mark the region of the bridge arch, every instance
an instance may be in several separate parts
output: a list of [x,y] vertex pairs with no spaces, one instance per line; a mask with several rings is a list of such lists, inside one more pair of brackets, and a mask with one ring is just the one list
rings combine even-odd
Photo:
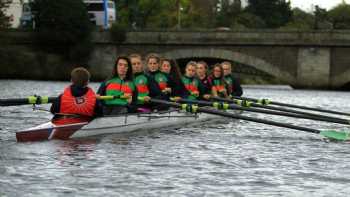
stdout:
[[349,80],[350,72],[350,68],[349,68],[344,72],[342,72],[342,73],[331,77],[331,86],[334,87],[341,87],[346,86],[346,88],[350,88],[350,78]]
[[223,49],[177,49],[179,50],[174,50],[163,53],[162,55],[173,59],[198,58],[210,58],[223,59],[233,61],[247,65],[251,66],[257,69],[265,72],[287,83],[292,84],[295,82],[295,78],[287,72],[281,70],[277,67],[262,59],[256,57],[250,56],[246,54],[232,51]]

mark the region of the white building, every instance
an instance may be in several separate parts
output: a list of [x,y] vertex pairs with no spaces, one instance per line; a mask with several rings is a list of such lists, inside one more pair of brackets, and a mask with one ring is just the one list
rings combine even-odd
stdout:
[[[106,12],[105,13],[104,6],[104,0],[83,0],[87,7],[90,19],[95,25],[100,26],[104,26],[106,21],[109,27],[110,27],[112,23],[116,21],[116,15],[115,4],[113,0],[108,0]],[[17,28],[21,25],[26,26],[26,23],[30,22],[33,16],[29,6],[29,0],[12,0],[12,2],[9,6],[6,11],[7,16],[10,16],[10,23],[12,28]]]
[[19,27],[20,23],[20,19],[22,15],[22,12],[23,4],[28,2],[28,0],[12,0],[12,2],[9,6],[6,11],[7,16],[10,16],[10,23],[12,28],[16,28]]

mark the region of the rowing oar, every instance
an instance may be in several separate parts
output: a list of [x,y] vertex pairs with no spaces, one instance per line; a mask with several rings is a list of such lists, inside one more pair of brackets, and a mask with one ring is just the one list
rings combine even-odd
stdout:
[[346,132],[332,131],[334,130],[323,131],[315,129],[304,127],[294,125],[285,123],[278,122],[267,120],[256,118],[244,116],[237,114],[233,114],[228,112],[216,110],[217,109],[210,109],[196,106],[196,105],[176,103],[158,99],[153,99],[153,97],[150,101],[150,102],[158,104],[162,104],[173,107],[188,110],[186,111],[196,112],[200,112],[217,115],[231,118],[238,119],[255,122],[270,125],[287,128],[303,131],[312,133],[319,134],[327,138],[334,140],[345,141],[350,139],[350,134]]
[[219,102],[214,102],[195,100],[185,99],[181,99],[177,102],[184,103],[188,103],[197,104],[201,106],[211,106],[218,109],[229,109],[247,111],[260,113],[283,116],[296,118],[313,120],[342,124],[346,125],[350,125],[350,121],[345,119],[337,118],[332,119],[313,116],[310,116],[299,114],[290,113],[277,111],[259,109],[255,108],[251,108],[239,106],[234,104],[230,104]]
[[[0,99],[0,106],[14,106],[18,105],[35,104],[46,104],[54,102],[57,98],[57,97],[39,96],[30,96],[26,98],[16,98],[4,99]],[[113,99],[120,98],[120,96],[98,96],[97,99],[102,100],[109,100]]]
[[244,100],[243,101],[241,100],[234,99],[234,100],[218,97],[213,97],[214,100],[216,100],[224,102],[234,103],[241,106],[248,107],[254,107],[267,109],[271,110],[280,111],[297,114],[308,116],[316,117],[324,119],[335,120],[335,121],[340,119],[339,118],[331,116],[329,116],[318,114],[302,111],[292,109],[288,109],[280,107],[263,105],[259,103],[256,103]]
[[271,101],[267,99],[259,99],[244,97],[233,96],[232,98],[242,100],[252,101],[264,105],[270,105],[268,104],[282,106],[286,107],[295,108],[306,110],[316,111],[318,112],[334,114],[341,115],[350,116],[350,113],[348,113],[337,111],[325,109],[317,108],[315,108],[304,106],[292,104],[283,103],[279,102]]

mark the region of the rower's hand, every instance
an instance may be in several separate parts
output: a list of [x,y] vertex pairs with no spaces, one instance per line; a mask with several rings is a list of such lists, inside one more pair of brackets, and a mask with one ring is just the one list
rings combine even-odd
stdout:
[[170,90],[172,89],[168,87],[164,89],[163,88],[162,92],[168,94],[169,92],[170,94],[172,90]]
[[176,102],[177,102],[183,98],[177,96],[175,97],[173,97],[172,100]]
[[128,93],[126,93],[122,96],[120,97],[126,99],[129,104],[132,102],[132,94]]
[[204,97],[203,98],[207,100],[208,100],[212,97],[211,96],[210,94],[206,94],[202,96]]
[[199,96],[199,92],[197,91],[193,91],[192,94],[193,96],[198,97]]
[[227,93],[226,89],[224,89],[220,91],[220,93],[224,94],[228,94]]
[[132,94],[129,93],[125,93],[119,98],[128,99],[132,97]]
[[149,102],[151,99],[152,98],[148,96],[144,96],[143,98],[144,102]]

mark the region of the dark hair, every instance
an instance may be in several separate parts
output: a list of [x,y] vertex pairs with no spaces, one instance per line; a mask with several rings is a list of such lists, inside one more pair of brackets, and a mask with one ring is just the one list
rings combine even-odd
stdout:
[[82,67],[77,67],[71,71],[71,80],[73,84],[79,87],[83,87],[87,85],[89,81],[91,75],[90,74],[88,70]]
[[128,65],[128,69],[126,75],[125,80],[129,80],[131,81],[133,80],[133,76],[132,71],[131,63],[127,55],[121,55],[117,57],[115,61],[114,67],[112,73],[112,78],[116,76],[118,76],[117,67],[119,60],[120,60],[122,59],[126,61]]
[[216,77],[214,75],[214,70],[215,68],[219,68],[221,72],[220,82],[221,80],[222,84],[226,84],[226,83],[224,79],[223,69],[221,65],[221,64],[218,63],[213,66],[212,67],[211,73],[210,74],[210,78],[212,79],[216,79]]
[[168,58],[161,58],[160,63],[160,67],[162,63],[162,62],[167,61],[170,63],[170,67],[171,67],[169,75],[175,80],[177,80],[175,81],[181,80],[181,74],[180,69],[175,60]]

